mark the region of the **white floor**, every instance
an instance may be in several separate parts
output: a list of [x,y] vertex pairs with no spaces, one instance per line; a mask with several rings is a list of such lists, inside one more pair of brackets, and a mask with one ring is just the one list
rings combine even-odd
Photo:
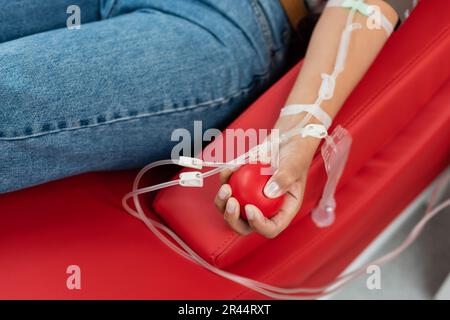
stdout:
[[[400,256],[381,267],[381,289],[369,290],[366,285],[368,275],[366,274],[346,285],[341,291],[334,295],[330,299],[434,299],[438,293],[438,298],[450,299],[450,289],[440,289],[450,274],[450,208],[447,208],[429,222],[418,239],[404,252]],[[358,259],[350,268],[370,261],[381,256],[400,244],[423,215],[425,208],[425,200],[429,194],[429,190],[417,198],[402,215]],[[448,187],[441,199],[450,198],[450,191]],[[450,287],[450,277],[446,285]]]

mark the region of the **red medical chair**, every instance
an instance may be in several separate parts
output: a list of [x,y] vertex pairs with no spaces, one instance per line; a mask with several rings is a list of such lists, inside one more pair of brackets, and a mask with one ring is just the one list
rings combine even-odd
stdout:
[[[422,1],[399,30],[394,33],[364,78],[350,97],[334,122],[346,128],[353,135],[353,144],[347,165],[337,191],[337,219],[330,228],[317,228],[308,216],[319,200],[326,177],[320,155],[316,155],[310,171],[304,203],[294,222],[280,236],[270,240],[254,234],[242,238],[230,230],[214,207],[213,199],[219,184],[217,175],[207,179],[204,188],[170,188],[159,192],[156,197],[142,197],[142,202],[151,216],[162,221],[169,226],[207,261],[225,270],[279,286],[322,286],[337,277],[403,209],[447,167],[450,157],[450,1]],[[140,221],[124,212],[120,198],[130,190],[136,171],[85,174],[0,196],[0,299],[247,299],[264,297],[246,288],[222,278],[179,256],[164,245]],[[299,63],[232,123],[229,128],[270,128],[278,115],[301,67]],[[81,290],[69,290],[66,284],[69,265],[78,265],[81,271]],[[152,175],[157,180],[173,173],[159,170]]]

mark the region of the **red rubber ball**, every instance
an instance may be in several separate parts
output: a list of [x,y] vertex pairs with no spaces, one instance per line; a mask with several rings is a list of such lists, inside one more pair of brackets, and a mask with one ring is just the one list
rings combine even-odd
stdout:
[[232,194],[238,201],[240,205],[240,215],[242,219],[247,220],[245,209],[246,204],[252,204],[259,208],[266,218],[270,218],[278,212],[284,200],[284,195],[273,199],[269,198],[264,195],[264,188],[271,176],[267,174],[261,174],[261,169],[266,168],[270,168],[270,164],[264,164],[259,163],[255,164],[247,164],[240,167],[237,171],[233,173],[229,180],[229,183],[232,189]]

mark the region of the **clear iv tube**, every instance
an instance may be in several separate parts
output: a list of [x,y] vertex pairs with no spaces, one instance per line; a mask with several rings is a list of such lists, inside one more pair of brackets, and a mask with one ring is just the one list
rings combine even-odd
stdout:
[[[340,276],[326,286],[314,288],[281,288],[228,272],[215,267],[202,258],[169,228],[162,224],[146,216],[140,204],[139,195],[167,187],[176,185],[181,181],[179,179],[140,189],[139,182],[145,173],[158,166],[170,164],[178,164],[177,160],[163,160],[148,165],[141,170],[134,181],[132,191],[124,197],[122,202],[126,211],[144,222],[147,227],[164,243],[178,254],[218,275],[247,287],[263,295],[277,299],[316,299],[330,294],[338,290],[345,284],[359,275],[364,273],[368,265],[376,264],[381,265],[397,256],[415,240],[429,221],[439,212],[450,205],[450,198],[432,210],[434,200],[431,201],[425,215],[399,247],[371,263],[363,266],[353,271]],[[342,70],[348,47],[349,35],[358,25],[352,23],[355,9],[351,9],[342,38],[335,67],[331,76],[334,80]],[[216,168],[200,174],[203,179],[218,173],[228,167],[245,163],[253,149],[228,163],[217,163],[203,162],[204,166]],[[298,126],[282,136],[280,142],[282,143],[294,135],[299,134],[312,117],[311,113],[307,113]],[[129,198],[133,198],[135,210],[130,207],[127,202]],[[319,96],[315,103],[320,105],[324,97]],[[448,182],[449,175],[444,178],[444,184]]]
[[[136,212],[126,204],[126,200],[130,197],[125,197],[123,201],[124,207],[129,213],[143,221],[147,226],[159,239],[176,252],[189,260],[195,262],[214,273],[251,289],[266,296],[277,299],[316,299],[330,294],[338,290],[345,284],[359,275],[363,274],[368,266],[373,264],[382,265],[397,256],[403,251],[416,239],[423,229],[426,224],[439,212],[450,205],[450,199],[448,199],[434,209],[429,208],[425,215],[399,247],[380,258],[353,271],[338,277],[326,286],[314,288],[281,288],[267,284],[221,270],[210,264],[193,251],[188,245],[171,230],[162,224],[147,217],[141,207],[138,197],[138,193],[134,193],[133,198],[136,209]],[[136,178],[133,185],[133,191],[136,191],[140,180],[145,173],[157,165],[153,164],[144,168]],[[450,176],[448,174],[443,181],[435,189],[439,189],[448,182]],[[160,230],[164,231],[173,241],[166,237]],[[292,294],[298,294],[302,293],[304,294],[295,296]],[[434,190],[433,195],[438,191]]]

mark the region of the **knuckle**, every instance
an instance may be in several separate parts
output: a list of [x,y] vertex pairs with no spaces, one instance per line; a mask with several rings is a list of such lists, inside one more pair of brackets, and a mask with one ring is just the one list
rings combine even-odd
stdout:
[[234,214],[234,213],[229,212],[225,210],[224,213],[224,220],[229,224],[232,226],[235,225],[235,221],[237,220],[235,215]]
[[222,183],[226,183],[231,173],[231,170],[229,169],[225,169],[221,171],[219,176]]
[[214,201],[214,203],[217,209],[222,210],[222,202],[217,196]]
[[277,235],[277,233],[273,232],[267,232],[265,236],[270,239],[272,239],[276,237]]
[[268,230],[266,229],[268,228],[264,228],[264,226],[257,224],[252,224],[251,226],[256,232],[265,237],[270,239],[274,237],[273,232],[274,231]]
[[295,176],[291,172],[285,171],[281,171],[278,175],[278,177],[277,178],[281,186],[289,186],[293,184],[296,180]]
[[246,236],[251,233],[251,230],[236,230],[238,231],[236,232],[242,236]]
[[274,232],[270,232],[268,236],[269,239],[273,239],[277,237],[280,233],[281,232],[278,231]]
[[267,230],[269,231],[264,232],[263,236],[268,237],[266,238],[272,239],[276,237],[280,234],[281,230]]

